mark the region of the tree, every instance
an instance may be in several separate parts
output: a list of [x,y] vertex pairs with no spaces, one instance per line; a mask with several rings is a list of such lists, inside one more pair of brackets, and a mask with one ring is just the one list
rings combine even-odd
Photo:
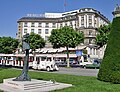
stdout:
[[69,52],[68,48],[71,47],[73,48],[80,44],[82,41],[83,43],[84,37],[84,36],[82,32],[79,32],[70,27],[66,26],[65,27],[58,29],[53,29],[51,33],[51,37],[50,35],[49,40],[52,44],[53,46],[53,48],[66,47],[67,53],[67,67],[69,67]]
[[29,38],[28,38],[30,45],[30,49],[34,50],[35,52],[35,49],[42,48],[45,46],[45,40],[39,35],[32,32],[31,31]]
[[96,37],[96,41],[95,39],[96,44],[100,47],[105,46],[103,45],[107,44],[108,40],[108,37],[110,33],[111,25],[111,24],[107,25],[104,25],[97,29],[99,33]]
[[104,57],[102,61],[98,75],[98,79],[104,81],[114,83],[120,83],[120,17],[117,17],[113,19],[111,30],[109,37],[108,43],[107,44],[107,48],[106,48]]
[[36,57],[35,56],[35,50],[41,48],[43,48],[45,45],[45,40],[39,35],[32,32],[31,31],[29,38],[26,40],[28,40],[30,45],[30,50],[31,48],[34,55],[34,61]]
[[18,46],[18,40],[10,37],[0,37],[0,53],[11,54],[15,51]]

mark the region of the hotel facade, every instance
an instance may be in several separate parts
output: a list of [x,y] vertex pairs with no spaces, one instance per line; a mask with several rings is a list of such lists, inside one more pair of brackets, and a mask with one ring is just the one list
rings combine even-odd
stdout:
[[[17,21],[18,25],[17,39],[21,40],[24,34],[33,32],[37,34],[42,35],[40,36],[46,40],[48,40],[48,38],[51,34],[51,32],[53,29],[57,29],[65,26],[69,26],[76,30],[84,33],[84,38],[85,36],[84,43],[82,45],[86,46],[87,54],[92,55],[90,56],[95,56],[99,57],[103,55],[104,53],[105,48],[104,47],[99,49],[96,48],[95,42],[95,38],[98,33],[96,29],[97,28],[98,28],[102,25],[106,25],[110,23],[110,21],[102,14],[98,11],[92,8],[83,8],[81,9],[72,11],[61,13],[54,13],[36,14],[27,14],[27,16],[21,18]],[[50,43],[49,45],[48,43],[46,47],[50,47]]]

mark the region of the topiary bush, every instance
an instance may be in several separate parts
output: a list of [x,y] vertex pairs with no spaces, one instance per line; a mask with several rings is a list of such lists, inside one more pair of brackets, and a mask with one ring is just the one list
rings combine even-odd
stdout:
[[109,36],[109,39],[106,50],[105,49],[105,54],[102,62],[100,68],[98,75],[98,79],[103,81],[119,84],[120,82],[120,17],[115,17],[117,18],[114,18],[112,23],[111,32]]

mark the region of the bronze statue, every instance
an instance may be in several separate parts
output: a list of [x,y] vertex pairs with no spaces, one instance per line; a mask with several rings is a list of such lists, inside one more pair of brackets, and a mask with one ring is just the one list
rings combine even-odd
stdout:
[[29,35],[30,34],[25,34],[27,35],[24,35],[22,40],[23,46],[23,50],[25,50],[25,56],[24,60],[23,69],[21,75],[19,76],[15,79],[12,80],[14,81],[31,81],[31,80],[28,74],[29,64],[29,60],[28,62],[29,58],[29,51],[30,47],[28,39]]

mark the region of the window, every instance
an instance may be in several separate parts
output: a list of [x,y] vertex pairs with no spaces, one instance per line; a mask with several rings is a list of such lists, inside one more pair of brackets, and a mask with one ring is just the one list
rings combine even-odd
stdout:
[[[19,23],[18,25],[19,29],[21,27],[21,23]],[[25,28],[25,23],[24,26]],[[26,26],[27,26],[27,25],[26,24]]]
[[81,23],[81,27],[84,27],[84,23]]
[[89,20],[92,20],[92,15],[89,15]]
[[45,40],[47,41],[48,40],[48,36],[45,36]]
[[95,18],[94,22],[96,28],[97,26],[97,20]]
[[95,19],[94,23],[97,24],[97,20]]
[[73,25],[71,21],[70,23],[70,27],[74,26]]
[[42,23],[38,23],[38,27],[42,27]]
[[84,16],[81,16],[81,20],[84,20]]
[[75,22],[74,26],[76,27],[77,25]]
[[31,27],[35,27],[35,23],[31,23]]
[[28,25],[26,21],[24,24],[24,27],[28,27]]
[[89,23],[89,27],[92,27],[92,23],[90,21]]
[[84,16],[81,16],[81,27],[84,27]]
[[65,23],[65,26],[67,26],[67,23]]
[[62,23],[60,23],[60,27],[63,27]]
[[21,32],[18,32],[18,34],[21,34]]
[[45,27],[49,27],[49,23],[46,23]]
[[45,34],[49,34],[49,30],[47,29],[45,29]]
[[18,30],[21,31],[21,29]]
[[41,29],[38,29],[38,34],[41,34]]
[[53,23],[52,26],[54,28],[56,28],[56,23]]
[[89,15],[89,25],[91,28],[92,24],[92,15]]
[[89,39],[89,44],[92,44],[92,39]]
[[27,29],[24,29],[24,33],[27,33]]
[[17,37],[20,38],[20,35]]
[[92,30],[89,30],[89,34],[91,37],[92,33]]
[[30,31],[34,33],[34,29],[30,29],[32,30]]
[[92,54],[92,48],[90,48],[90,54]]

